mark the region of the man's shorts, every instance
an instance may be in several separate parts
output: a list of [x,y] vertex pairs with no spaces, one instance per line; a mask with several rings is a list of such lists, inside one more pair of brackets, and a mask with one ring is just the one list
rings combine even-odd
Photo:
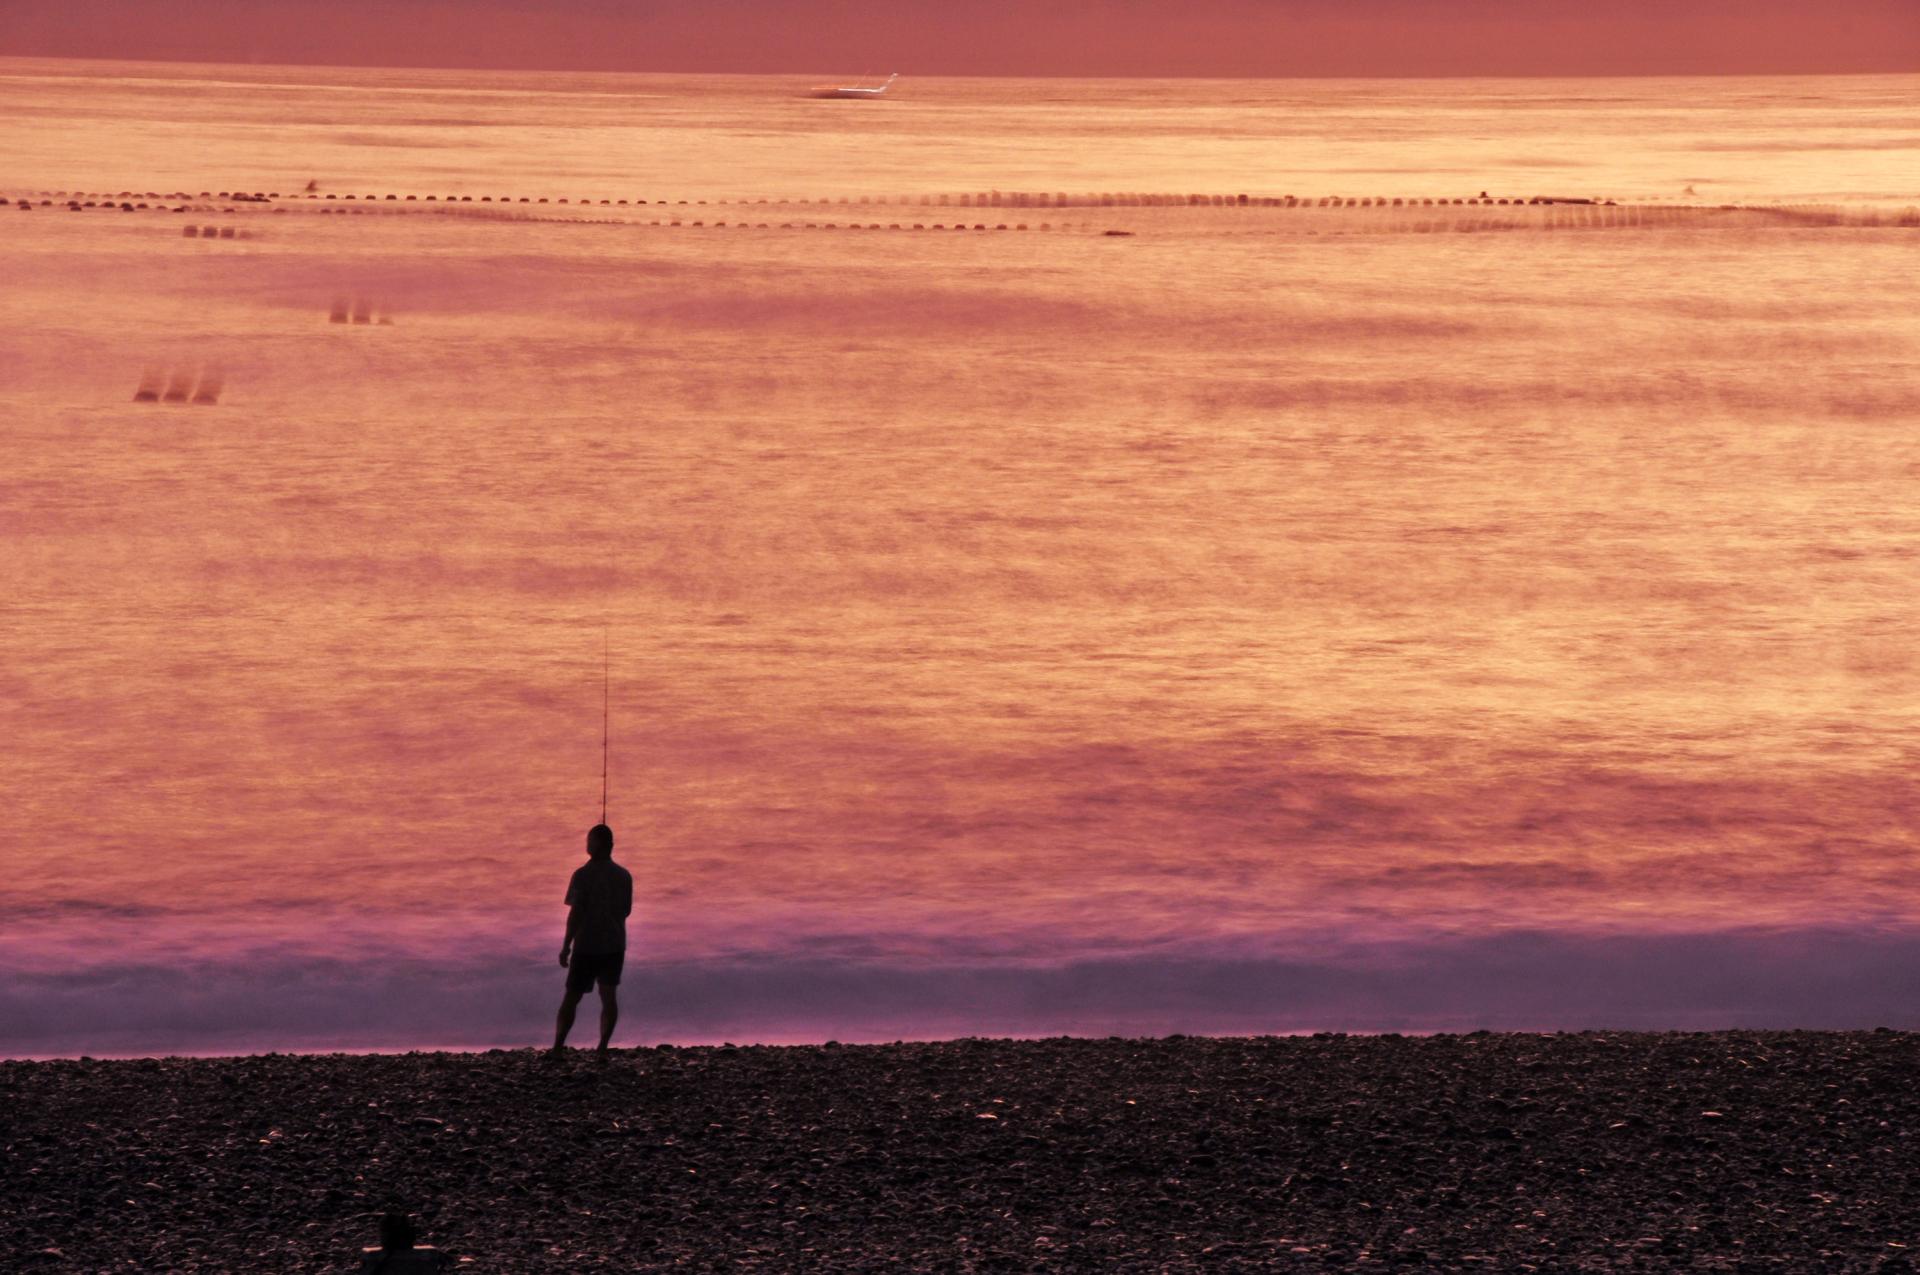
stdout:
[[605,953],[585,953],[576,951],[572,954],[567,972],[566,987],[569,992],[586,993],[596,984],[619,985],[624,961],[624,950]]

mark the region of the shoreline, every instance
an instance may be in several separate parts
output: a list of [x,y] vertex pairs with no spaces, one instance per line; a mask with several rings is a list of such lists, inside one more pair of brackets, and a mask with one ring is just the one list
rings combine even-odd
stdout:
[[[734,1039],[719,1037],[615,1045],[610,1053],[620,1056],[706,1052],[920,1048],[948,1046],[1121,1043],[1148,1044],[1191,1042],[1375,1041],[1497,1038],[1523,1040],[1782,1036],[1791,1037],[1920,1036],[1920,1028],[1879,1026],[1828,1028],[1717,1027],[1696,1029],[1627,1027],[1561,1028],[1496,1028],[1302,1029],[1261,1032],[1202,1029],[1153,1033],[1009,1032],[894,1038],[851,1036],[847,1039]],[[128,1052],[0,1054],[0,1069],[21,1064],[102,1064],[230,1062],[252,1060],[308,1060],[316,1062],[359,1059],[438,1058],[545,1055],[546,1047],[522,1041],[486,1043],[429,1043],[328,1047],[299,1043],[287,1048],[249,1047],[201,1052]],[[566,1052],[570,1055],[591,1055],[592,1049],[577,1026]],[[590,996],[581,1003],[588,1009],[594,1004]]]

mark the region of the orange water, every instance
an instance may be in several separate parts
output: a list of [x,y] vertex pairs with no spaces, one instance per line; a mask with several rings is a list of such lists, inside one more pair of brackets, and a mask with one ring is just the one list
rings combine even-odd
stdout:
[[[1609,957],[1635,941],[1905,934],[1920,917],[1914,849],[1920,445],[1920,230],[1794,224],[1426,234],[1252,210],[1070,209],[1049,234],[672,229],[647,220],[947,220],[919,195],[985,190],[1387,195],[1602,194],[1636,202],[1897,205],[1920,192],[1914,78],[1256,83],[906,81],[886,104],[807,102],[782,80],[0,64],[0,193],[249,190],[680,200],[909,198],[889,205],[594,207],[604,224],[314,212],[3,210],[0,623],[0,1051],[510,1039],[549,993],[565,877],[598,810],[602,637],[612,649],[611,821],[641,890],[635,953],[659,1004],[629,1010],[639,1035],[894,1035],[925,1031],[1419,1024],[1421,1008],[1290,1007],[1284,985],[1519,937],[1546,943],[1576,984],[1549,1024],[1496,983],[1426,986],[1445,1019],[1567,1025],[1634,1017],[1647,976]],[[145,368],[222,371],[218,406],[131,403]],[[392,326],[327,323],[334,297],[369,296]],[[1193,981],[1142,1011],[1134,983],[1166,967]],[[1792,1021],[1807,1005],[1757,987],[1740,1012]],[[240,227],[234,241],[182,238],[199,221]],[[459,1014],[407,997],[457,985]],[[1054,980],[1028,1002],[1010,969]]]

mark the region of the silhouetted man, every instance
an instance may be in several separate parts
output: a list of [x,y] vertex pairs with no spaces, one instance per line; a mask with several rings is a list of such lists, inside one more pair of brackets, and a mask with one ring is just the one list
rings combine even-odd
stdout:
[[621,978],[626,944],[625,919],[632,910],[632,875],[612,861],[613,835],[608,825],[595,825],[587,835],[588,862],[574,871],[564,900],[570,908],[559,964],[568,970],[565,994],[557,1016],[554,1053],[561,1051],[574,1022],[576,1008],[588,989],[596,986],[601,1002],[599,1052],[606,1052],[618,1017],[617,986]]

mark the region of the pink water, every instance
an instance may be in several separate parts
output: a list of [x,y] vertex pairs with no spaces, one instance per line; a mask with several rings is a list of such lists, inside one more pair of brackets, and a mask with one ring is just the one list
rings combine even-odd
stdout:
[[[556,991],[561,889],[598,810],[602,635],[612,650],[611,820],[640,889],[628,1010],[634,1038],[823,1038],[995,1031],[1879,1021],[1907,1006],[1920,880],[1915,864],[1920,309],[1915,228],[1776,224],[1430,234],[1260,210],[1071,209],[1050,234],[673,229],[647,220],[951,220],[919,197],[967,191],[1606,195],[1655,207],[1728,202],[1886,210],[1920,199],[1919,78],[1378,82],[906,81],[886,104],[811,103],[782,80],[298,70],[0,62],[0,193],[243,190],[514,196],[583,199],[895,199],[888,204],[606,208],[590,224],[428,215],[273,213],[3,211],[0,694],[0,1052],[532,1041]],[[221,371],[217,407],[130,402],[146,368]],[[363,294],[393,325],[328,324],[332,299]],[[236,240],[183,239],[197,221],[240,227]]]

